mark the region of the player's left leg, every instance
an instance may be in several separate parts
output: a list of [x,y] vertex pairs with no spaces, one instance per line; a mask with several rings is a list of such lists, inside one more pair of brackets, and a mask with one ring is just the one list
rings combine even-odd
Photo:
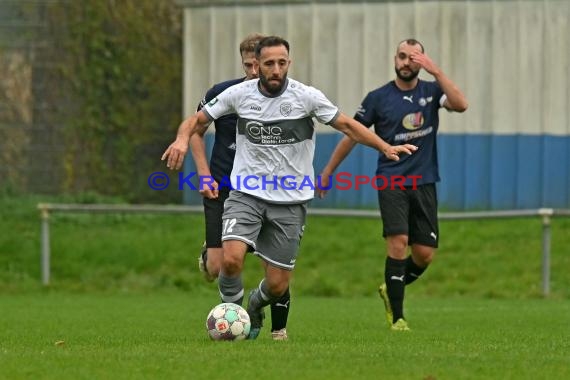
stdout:
[[291,271],[280,268],[271,265],[267,265],[265,277],[261,282],[258,287],[252,290],[249,295],[247,309],[251,322],[251,327],[248,339],[256,339],[260,332],[265,315],[263,309],[265,306],[273,304],[280,300],[288,289]]
[[[272,338],[275,340],[287,340],[288,338],[286,330],[286,327],[291,304],[290,299],[290,291],[288,287],[284,294],[274,303],[270,304],[271,316],[271,321],[272,325],[271,330]],[[264,261],[262,261],[265,269],[267,267],[267,263]]]
[[412,252],[406,259],[405,277],[406,281],[406,286],[412,283],[420,277],[424,272],[432,261],[435,254],[435,248],[419,244],[412,244]]
[[272,325],[271,332],[273,340],[287,340],[288,338],[286,328],[287,323],[291,305],[290,298],[290,291],[288,287],[284,294],[274,303],[270,305],[271,311],[271,317]]
[[421,276],[433,260],[439,241],[439,228],[437,214],[437,197],[435,184],[420,185],[411,195],[412,199],[410,211],[409,243],[412,249],[411,255],[406,258],[406,285],[411,284]]
[[[260,315],[259,311],[266,305],[272,305],[272,337],[276,340],[287,340],[286,327],[290,305],[289,279],[294,268],[303,231],[306,217],[306,204],[290,205],[271,205],[267,207],[263,226],[256,242],[256,254],[266,262],[265,277],[258,288],[252,292],[248,306],[248,312],[255,313],[254,320]],[[252,320],[252,329],[250,333],[250,339],[255,339],[259,331]]]

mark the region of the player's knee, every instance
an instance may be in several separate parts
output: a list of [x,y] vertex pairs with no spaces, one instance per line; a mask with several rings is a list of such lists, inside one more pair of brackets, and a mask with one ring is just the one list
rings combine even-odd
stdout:
[[243,266],[243,261],[241,257],[239,257],[232,255],[224,255],[222,265],[223,270],[225,274],[230,276],[239,274],[242,270]]
[[423,266],[423,267],[427,266],[433,261],[435,254],[435,250],[431,248],[425,247],[425,248],[413,250],[414,259],[418,265]]
[[432,262],[433,258],[433,253],[422,256],[421,255],[419,262],[420,260],[420,265],[424,266],[428,266]]
[[283,296],[289,287],[287,282],[283,281],[274,281],[268,280],[266,279],[267,288],[269,292],[273,298],[279,298]]
[[393,236],[389,236],[387,239],[388,247],[388,254],[390,257],[397,258],[401,259],[405,257],[408,243],[408,237],[405,235],[397,235]]

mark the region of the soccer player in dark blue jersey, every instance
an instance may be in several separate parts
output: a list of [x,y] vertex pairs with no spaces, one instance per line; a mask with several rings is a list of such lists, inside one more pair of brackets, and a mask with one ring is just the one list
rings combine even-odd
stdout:
[[[237,114],[228,114],[215,120],[215,134],[211,157],[209,165],[206,156],[204,140],[205,129],[200,129],[191,138],[189,143],[193,158],[200,178],[213,178],[212,189],[208,186],[198,189],[203,197],[206,231],[206,240],[198,260],[200,269],[208,281],[213,281],[218,277],[223,257],[222,240],[222,218],[225,200],[228,198],[230,190],[229,181],[235,157],[236,132]],[[253,34],[246,37],[240,44],[239,49],[243,67],[246,77],[225,81],[214,85],[206,94],[198,106],[197,111],[201,110],[205,105],[229,87],[247,80],[258,78],[258,64],[255,57],[255,46],[264,37],[259,34]],[[272,336],[274,340],[287,340],[286,327],[290,304],[290,293],[288,289],[278,302],[271,306]]]
[[[422,44],[414,39],[406,39],[399,44],[394,58],[396,79],[373,91],[365,97],[355,115],[355,119],[368,127],[373,126],[376,134],[391,145],[408,143],[416,145],[418,149],[415,154],[403,156],[399,161],[387,160],[383,155],[379,155],[376,175],[379,180],[376,184],[383,227],[383,232],[387,245],[387,254],[383,284],[379,288],[380,295],[384,301],[388,323],[391,329],[401,331],[410,330],[403,313],[404,287],[413,282],[422,274],[433,259],[439,240],[437,209],[437,197],[435,183],[439,181],[436,138],[439,122],[438,110],[442,107],[450,111],[464,112],[468,106],[466,98],[458,88],[424,52]],[[321,174],[321,189],[329,188],[329,178],[356,143],[345,136],[339,143]],[[430,82],[418,79],[421,68],[432,75],[436,81]],[[319,189],[318,194],[322,198],[327,192]],[[411,246],[411,254],[407,254],[407,246]]]

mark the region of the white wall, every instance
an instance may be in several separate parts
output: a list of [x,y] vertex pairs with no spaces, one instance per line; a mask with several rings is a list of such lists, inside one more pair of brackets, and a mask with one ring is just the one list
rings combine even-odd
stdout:
[[412,36],[423,42],[427,53],[465,92],[470,103],[470,111],[463,115],[442,113],[441,132],[446,133],[541,134],[570,135],[570,49],[570,2],[565,0],[520,1],[447,1],[311,3],[297,4],[189,7],[185,9],[185,115],[190,114],[207,89],[215,83],[242,75],[238,48],[239,42],[249,33],[277,34],[289,40],[293,62],[289,76],[320,89],[347,114],[352,115],[366,93],[394,78],[393,57],[397,42]]

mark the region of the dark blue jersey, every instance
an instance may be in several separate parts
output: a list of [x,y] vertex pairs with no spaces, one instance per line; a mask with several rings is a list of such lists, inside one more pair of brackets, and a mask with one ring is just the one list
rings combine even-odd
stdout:
[[[236,151],[236,132],[237,114],[227,114],[214,121],[215,127],[215,136],[210,163],[210,171],[215,180],[220,183],[225,176],[226,180],[222,183],[228,183],[228,178],[230,178]],[[243,82],[245,78],[226,81],[216,84],[210,89],[209,89],[197,108],[198,111],[211,100],[228,88],[236,84]]]
[[355,115],[355,119],[369,127],[373,125],[376,133],[385,141],[392,145],[399,145],[407,143],[418,146],[418,150],[412,155],[400,155],[400,161],[393,161],[380,154],[376,174],[384,176],[389,179],[397,175],[406,176],[405,186],[413,186],[413,179],[407,176],[422,176],[416,181],[417,185],[433,183],[439,181],[436,138],[439,122],[439,117],[438,113],[444,94],[438,83],[419,80],[417,85],[414,89],[407,91],[400,90],[393,81],[367,94]]

